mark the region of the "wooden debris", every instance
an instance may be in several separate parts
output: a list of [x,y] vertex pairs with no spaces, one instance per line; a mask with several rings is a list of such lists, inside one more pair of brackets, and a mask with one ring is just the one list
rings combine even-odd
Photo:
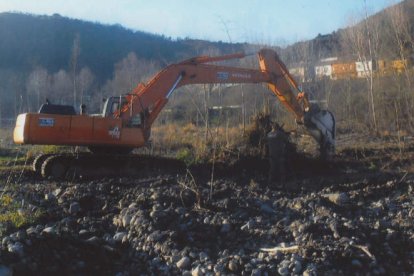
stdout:
[[294,246],[286,247],[280,247],[266,248],[261,248],[260,250],[264,252],[274,253],[274,254],[278,252],[287,253],[293,253],[298,251],[299,250],[299,246],[295,245]]
[[375,256],[372,254],[370,252],[368,248],[368,246],[356,245],[352,245],[352,246],[361,250],[365,253],[366,253],[368,257],[369,257],[374,261],[376,260]]

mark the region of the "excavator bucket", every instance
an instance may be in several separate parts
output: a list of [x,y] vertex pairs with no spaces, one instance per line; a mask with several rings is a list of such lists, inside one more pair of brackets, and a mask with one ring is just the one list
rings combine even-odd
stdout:
[[269,74],[270,78],[267,82],[270,90],[277,96],[280,101],[286,108],[294,113],[296,120],[299,124],[303,123],[310,134],[319,143],[320,149],[320,155],[322,159],[329,159],[335,154],[335,120],[333,114],[326,110],[321,110],[317,104],[310,104],[305,93],[300,90],[296,82],[289,72],[287,68],[275,51],[268,49],[263,49],[259,51],[259,63],[261,69]]
[[321,159],[328,160],[332,158],[335,153],[335,119],[333,115],[330,111],[325,110],[321,110],[317,104],[311,104],[309,110],[305,113],[304,120],[304,124],[307,130],[319,144],[320,148],[320,153]]

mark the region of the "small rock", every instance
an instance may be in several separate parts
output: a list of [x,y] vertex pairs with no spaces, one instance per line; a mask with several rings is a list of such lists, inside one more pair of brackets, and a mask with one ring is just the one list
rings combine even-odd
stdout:
[[161,219],[165,217],[166,215],[166,213],[165,212],[161,210],[162,211],[158,210],[154,210],[150,212],[150,217],[156,220],[159,219]]
[[303,273],[303,276],[315,276],[317,275],[316,270],[316,265],[312,263],[310,265],[309,263],[306,269]]
[[251,274],[253,276],[261,276],[262,274],[262,272],[260,268],[256,268],[258,269],[254,269]]
[[352,260],[351,264],[356,267],[362,267],[362,265],[360,261],[356,259]]
[[24,238],[25,240],[27,236],[26,231],[22,230],[18,231],[16,234],[16,238],[20,241],[24,240]]
[[185,256],[181,258],[176,264],[179,269],[183,269],[187,268],[190,264],[190,259],[187,257]]
[[345,193],[334,193],[330,194],[326,194],[325,197],[327,197],[329,200],[330,201],[340,206],[345,205],[349,203],[349,198],[347,194]]
[[222,233],[226,233],[230,232],[231,228],[231,224],[227,221],[229,220],[224,220],[220,231]]
[[294,263],[293,273],[295,274],[299,274],[302,269],[302,263],[300,261],[296,260]]
[[47,227],[42,230],[42,234],[46,234],[51,235],[56,234],[56,231],[54,227]]
[[224,266],[221,264],[219,263],[213,266],[215,267],[213,268],[214,272],[219,274],[223,272],[224,270]]
[[285,276],[289,275],[289,272],[288,267],[282,266],[284,267],[280,267],[278,270],[278,273],[283,276]]
[[48,201],[52,201],[56,200],[56,196],[52,193],[47,193],[49,194],[46,194],[44,198],[46,198],[44,199]]
[[31,236],[34,235],[35,235],[39,232],[37,232],[35,227],[30,227],[27,229],[26,230],[27,235]]
[[17,243],[10,243],[8,246],[8,250],[11,254],[12,253],[19,255],[21,258],[24,255],[23,246],[20,242],[15,242]]
[[272,215],[276,213],[273,208],[272,208],[267,204],[264,203],[260,205],[260,210],[264,213],[270,215]]
[[191,275],[194,276],[202,276],[205,274],[201,271],[203,270],[201,268],[199,264],[197,267],[192,270]]
[[157,242],[161,240],[163,236],[163,235],[159,230],[155,231],[149,235],[148,234],[147,241],[153,242]]
[[118,232],[113,236],[113,240],[117,242],[122,242],[123,238],[128,234],[125,232]]
[[2,246],[7,246],[11,241],[12,243],[12,239],[8,236],[7,236],[3,238],[2,241]]
[[129,226],[132,218],[132,216],[128,213],[126,214],[122,217],[122,226],[125,227]]
[[238,265],[235,261],[231,260],[228,264],[228,268],[230,271],[235,272],[238,270]]
[[121,241],[123,244],[128,242],[128,235],[124,235],[126,236],[123,236],[122,241]]
[[99,243],[100,239],[98,237],[94,236],[93,236],[85,241],[90,244],[95,244],[95,245]]
[[61,194],[62,190],[61,188],[59,188],[55,189],[52,193],[53,195],[57,197],[58,196]]
[[203,262],[207,261],[209,257],[208,256],[205,252],[200,252],[199,255],[200,261]]
[[289,275],[289,269],[290,261],[286,260],[284,260],[279,264],[278,273],[283,276]]
[[81,229],[79,232],[79,236],[82,237],[83,237],[87,236],[90,232],[89,231],[85,229]]
[[71,214],[75,214],[79,212],[80,210],[80,204],[77,202],[72,202],[70,205],[69,209],[69,213]]

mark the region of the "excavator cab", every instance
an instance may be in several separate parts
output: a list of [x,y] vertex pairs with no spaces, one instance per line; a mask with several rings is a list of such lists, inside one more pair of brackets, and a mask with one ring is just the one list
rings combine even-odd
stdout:
[[115,117],[117,113],[119,114],[121,109],[123,105],[127,104],[127,100],[126,100],[125,96],[113,96],[115,97],[111,97],[105,100],[102,116],[103,117]]
[[[117,118],[119,113],[121,113],[122,107],[126,105],[128,102],[125,96],[115,96],[109,98],[105,100],[104,107],[102,115],[102,117],[111,118]],[[131,117],[129,117],[127,121],[123,123],[123,126],[126,127],[133,128],[142,127],[144,121],[145,115],[142,111],[138,113],[134,114],[133,113]]]

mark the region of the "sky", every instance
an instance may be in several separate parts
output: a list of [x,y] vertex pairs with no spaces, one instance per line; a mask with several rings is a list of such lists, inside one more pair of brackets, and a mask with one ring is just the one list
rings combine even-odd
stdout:
[[319,34],[326,34],[349,25],[356,20],[364,17],[365,13],[369,15],[379,11],[402,0],[0,0],[0,12],[8,12],[12,11],[42,15],[52,15],[56,13],[72,18],[107,24],[119,24],[127,28],[166,36],[174,39],[181,38],[189,38],[228,42],[245,42],[284,46],[294,42],[313,38]]

